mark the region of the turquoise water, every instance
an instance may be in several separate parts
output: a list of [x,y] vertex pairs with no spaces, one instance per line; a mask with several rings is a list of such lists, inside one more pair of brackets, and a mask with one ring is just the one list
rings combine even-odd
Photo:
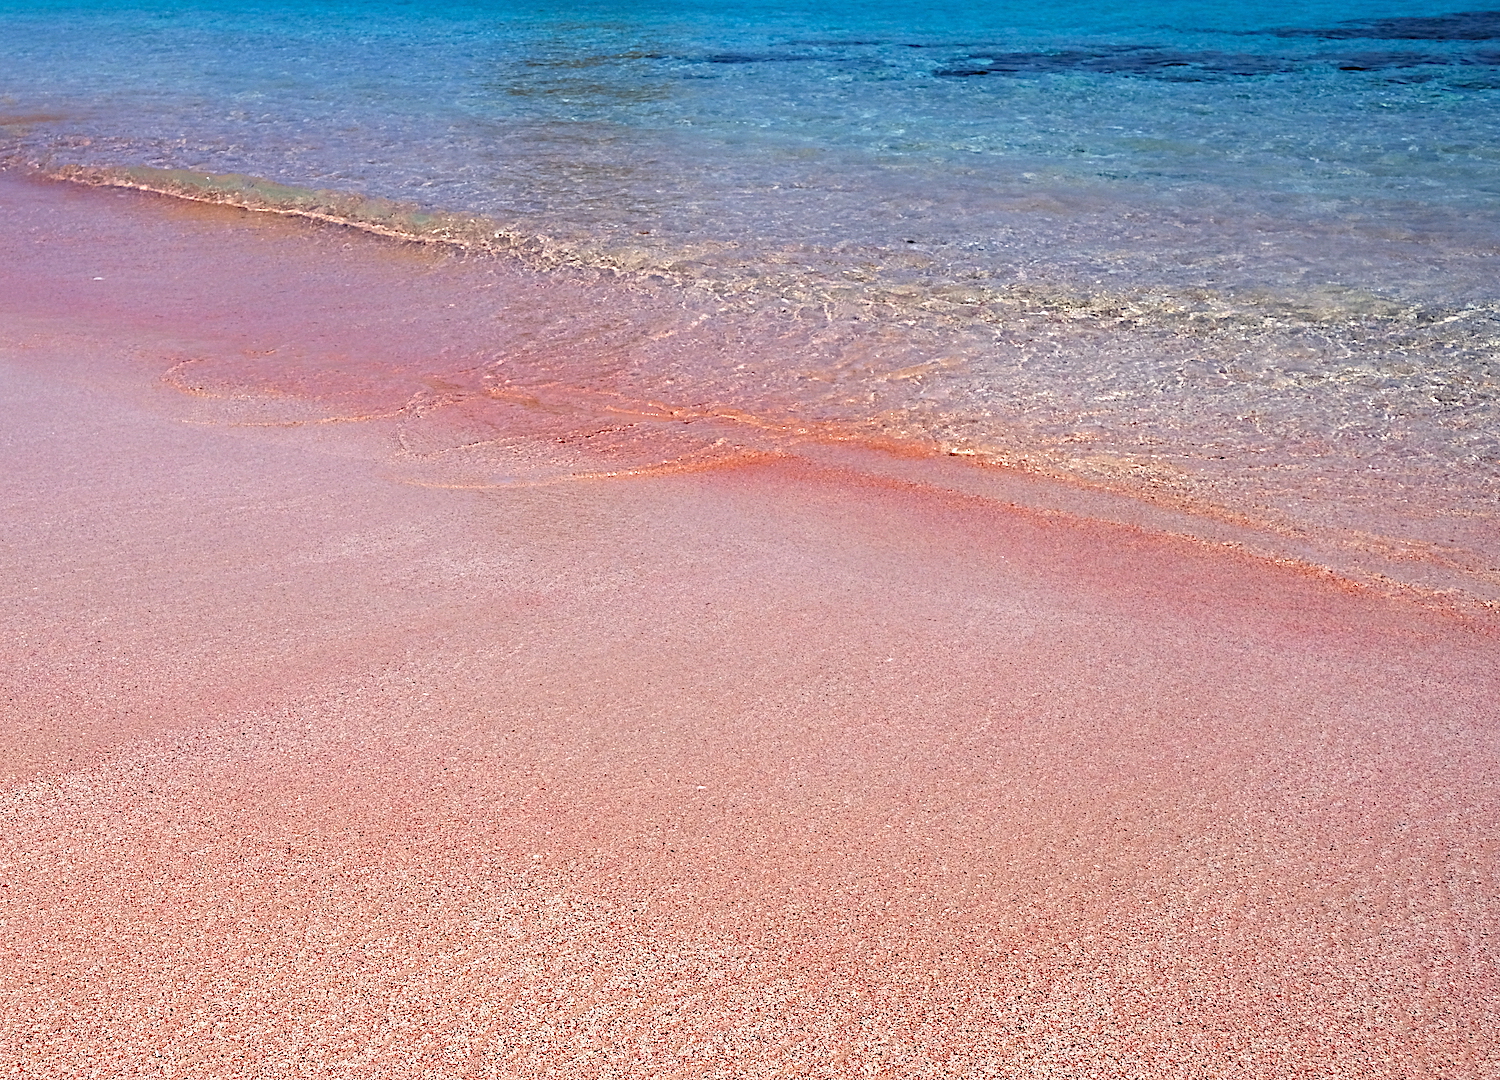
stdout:
[[1178,289],[1345,287],[1446,304],[1488,299],[1499,232],[1500,17],[1425,20],[1435,9],[1386,4],[1304,6],[1011,4],[970,7],[656,4],[570,6],[565,13],[525,5],[283,4],[5,5],[1,94],[7,111],[63,115],[37,149],[70,158],[247,173],[525,220],[556,235],[611,234],[814,249],[916,242],[962,270],[1005,282],[1021,274],[1090,285],[1114,278]]
[[798,380],[782,369],[698,388],[754,412],[771,392],[805,412],[974,455],[1114,483],[1146,477],[1193,497],[1303,526],[1346,527],[1412,544],[1459,545],[1478,573],[1500,574],[1500,359],[1500,15],[1421,3],[836,5],[800,1],[780,4],[624,3],[547,7],[522,4],[308,3],[0,3],[0,102],[7,158],[16,166],[129,165],[234,173],[478,214],[664,289],[729,302],[714,315],[796,321]]

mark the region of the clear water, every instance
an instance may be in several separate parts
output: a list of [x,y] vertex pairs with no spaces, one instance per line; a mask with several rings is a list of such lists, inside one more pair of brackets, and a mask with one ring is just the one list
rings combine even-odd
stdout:
[[672,360],[672,392],[752,412],[771,408],[1092,481],[1154,489],[1297,529],[1337,529],[1453,562],[1497,585],[1500,581],[1500,15],[1416,2],[1080,4],[601,3],[557,8],[517,3],[22,3],[0,2],[0,110],[9,161],[31,165],[141,165],[253,176],[473,213],[569,252],[572,265],[623,269],[622,294],[655,288],[719,320],[744,320],[777,349]]

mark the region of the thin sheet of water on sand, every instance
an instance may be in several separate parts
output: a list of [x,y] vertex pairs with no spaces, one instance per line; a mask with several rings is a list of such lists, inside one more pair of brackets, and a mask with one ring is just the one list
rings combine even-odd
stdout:
[[[388,465],[410,481],[476,488],[550,482],[586,475],[681,471],[790,452],[1038,508],[1062,509],[1325,567],[1357,582],[1420,591],[1441,602],[1500,603],[1500,580],[1483,462],[1427,468],[1401,479],[1371,461],[1331,465],[1307,447],[1225,456],[1212,421],[1202,439],[1178,433],[1196,456],[1218,459],[1199,482],[1065,438],[1062,445],[994,414],[1025,467],[943,467],[940,457],[992,466],[995,460],[933,437],[918,414],[947,400],[950,357],[939,340],[907,341],[886,325],[738,308],[706,293],[595,269],[554,267],[544,273],[512,259],[461,255],[418,244],[373,244],[359,232],[123,191],[94,192],[0,177],[0,197],[17,224],[7,289],[16,310],[48,311],[65,294],[74,318],[177,334],[143,362],[181,397],[176,404],[185,420],[230,425],[360,425],[388,443]],[[1114,371],[1105,343],[1076,333],[1062,349],[1072,367]],[[1027,396],[1003,374],[993,373],[988,394]],[[1127,429],[1154,439],[1164,433],[1144,416]],[[1251,490],[1269,476],[1280,495],[1266,503]],[[1078,384],[1077,394],[1112,398],[1107,387]],[[1173,414],[1195,411],[1163,398],[1154,408]],[[887,458],[841,451],[882,446]]]
[[[340,422],[317,395],[230,400],[193,397],[161,374],[184,359],[239,356],[268,327],[288,350],[327,351],[359,334],[360,303],[299,331],[275,312],[243,311],[240,335],[205,313],[137,302],[186,288],[144,267],[107,302],[5,290],[5,677],[0,1048],[27,1075],[635,1075],[1493,1075],[1499,1063],[1493,933],[1500,862],[1494,625],[1414,607],[1295,569],[1077,514],[1043,513],[797,457],[778,443],[707,468],[660,470],[560,469],[555,430],[530,442],[549,482],[434,486],[463,472],[408,472],[390,447],[399,427]],[[203,259],[239,257],[228,243],[201,247]]]

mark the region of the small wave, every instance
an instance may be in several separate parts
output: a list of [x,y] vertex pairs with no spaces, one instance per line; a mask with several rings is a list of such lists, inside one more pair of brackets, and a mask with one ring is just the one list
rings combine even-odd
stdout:
[[242,174],[214,174],[185,169],[165,169],[146,166],[100,166],[68,165],[42,170],[50,178],[93,186],[126,188],[194,201],[305,218],[359,229],[391,238],[515,256],[541,268],[576,266],[647,269],[633,252],[593,252],[553,240],[546,235],[510,229],[482,215],[424,209],[416,204],[339,191],[302,187]]
[[478,214],[430,209],[415,204],[341,191],[301,187],[254,176],[138,166],[69,165],[41,169],[45,177],[84,185],[126,188],[193,201],[303,218],[359,229],[390,238],[512,258],[537,271],[568,269],[606,273],[635,285],[693,287],[744,309],[779,309],[790,316],[860,314],[946,325],[1004,325],[1035,315],[1119,329],[1158,329],[1199,334],[1357,325],[1367,334],[1372,324],[1417,328],[1500,318],[1500,305],[1423,304],[1338,285],[1313,286],[1294,293],[1260,289],[1228,293],[1206,288],[1167,290],[1149,288],[1085,291],[1049,283],[954,281],[930,260],[901,251],[861,250],[836,252],[805,248],[750,251],[726,241],[686,246],[653,245],[647,236],[628,244],[556,236]]

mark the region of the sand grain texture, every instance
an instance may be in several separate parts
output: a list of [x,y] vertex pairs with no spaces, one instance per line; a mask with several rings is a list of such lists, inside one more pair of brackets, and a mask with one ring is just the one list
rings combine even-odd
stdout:
[[[318,395],[199,400],[161,378],[183,356],[244,356],[248,339],[194,313],[186,289],[139,279],[115,297],[138,317],[114,319],[106,304],[7,280],[0,347],[6,600],[0,632],[0,1064],[18,1076],[539,1076],[1492,1077],[1500,1074],[1496,936],[1500,843],[1495,629],[1201,545],[775,456],[699,471],[462,490],[413,481],[392,422],[237,427],[236,419],[327,405]],[[254,237],[210,250],[256,274]],[[148,218],[190,247],[203,233]]]

